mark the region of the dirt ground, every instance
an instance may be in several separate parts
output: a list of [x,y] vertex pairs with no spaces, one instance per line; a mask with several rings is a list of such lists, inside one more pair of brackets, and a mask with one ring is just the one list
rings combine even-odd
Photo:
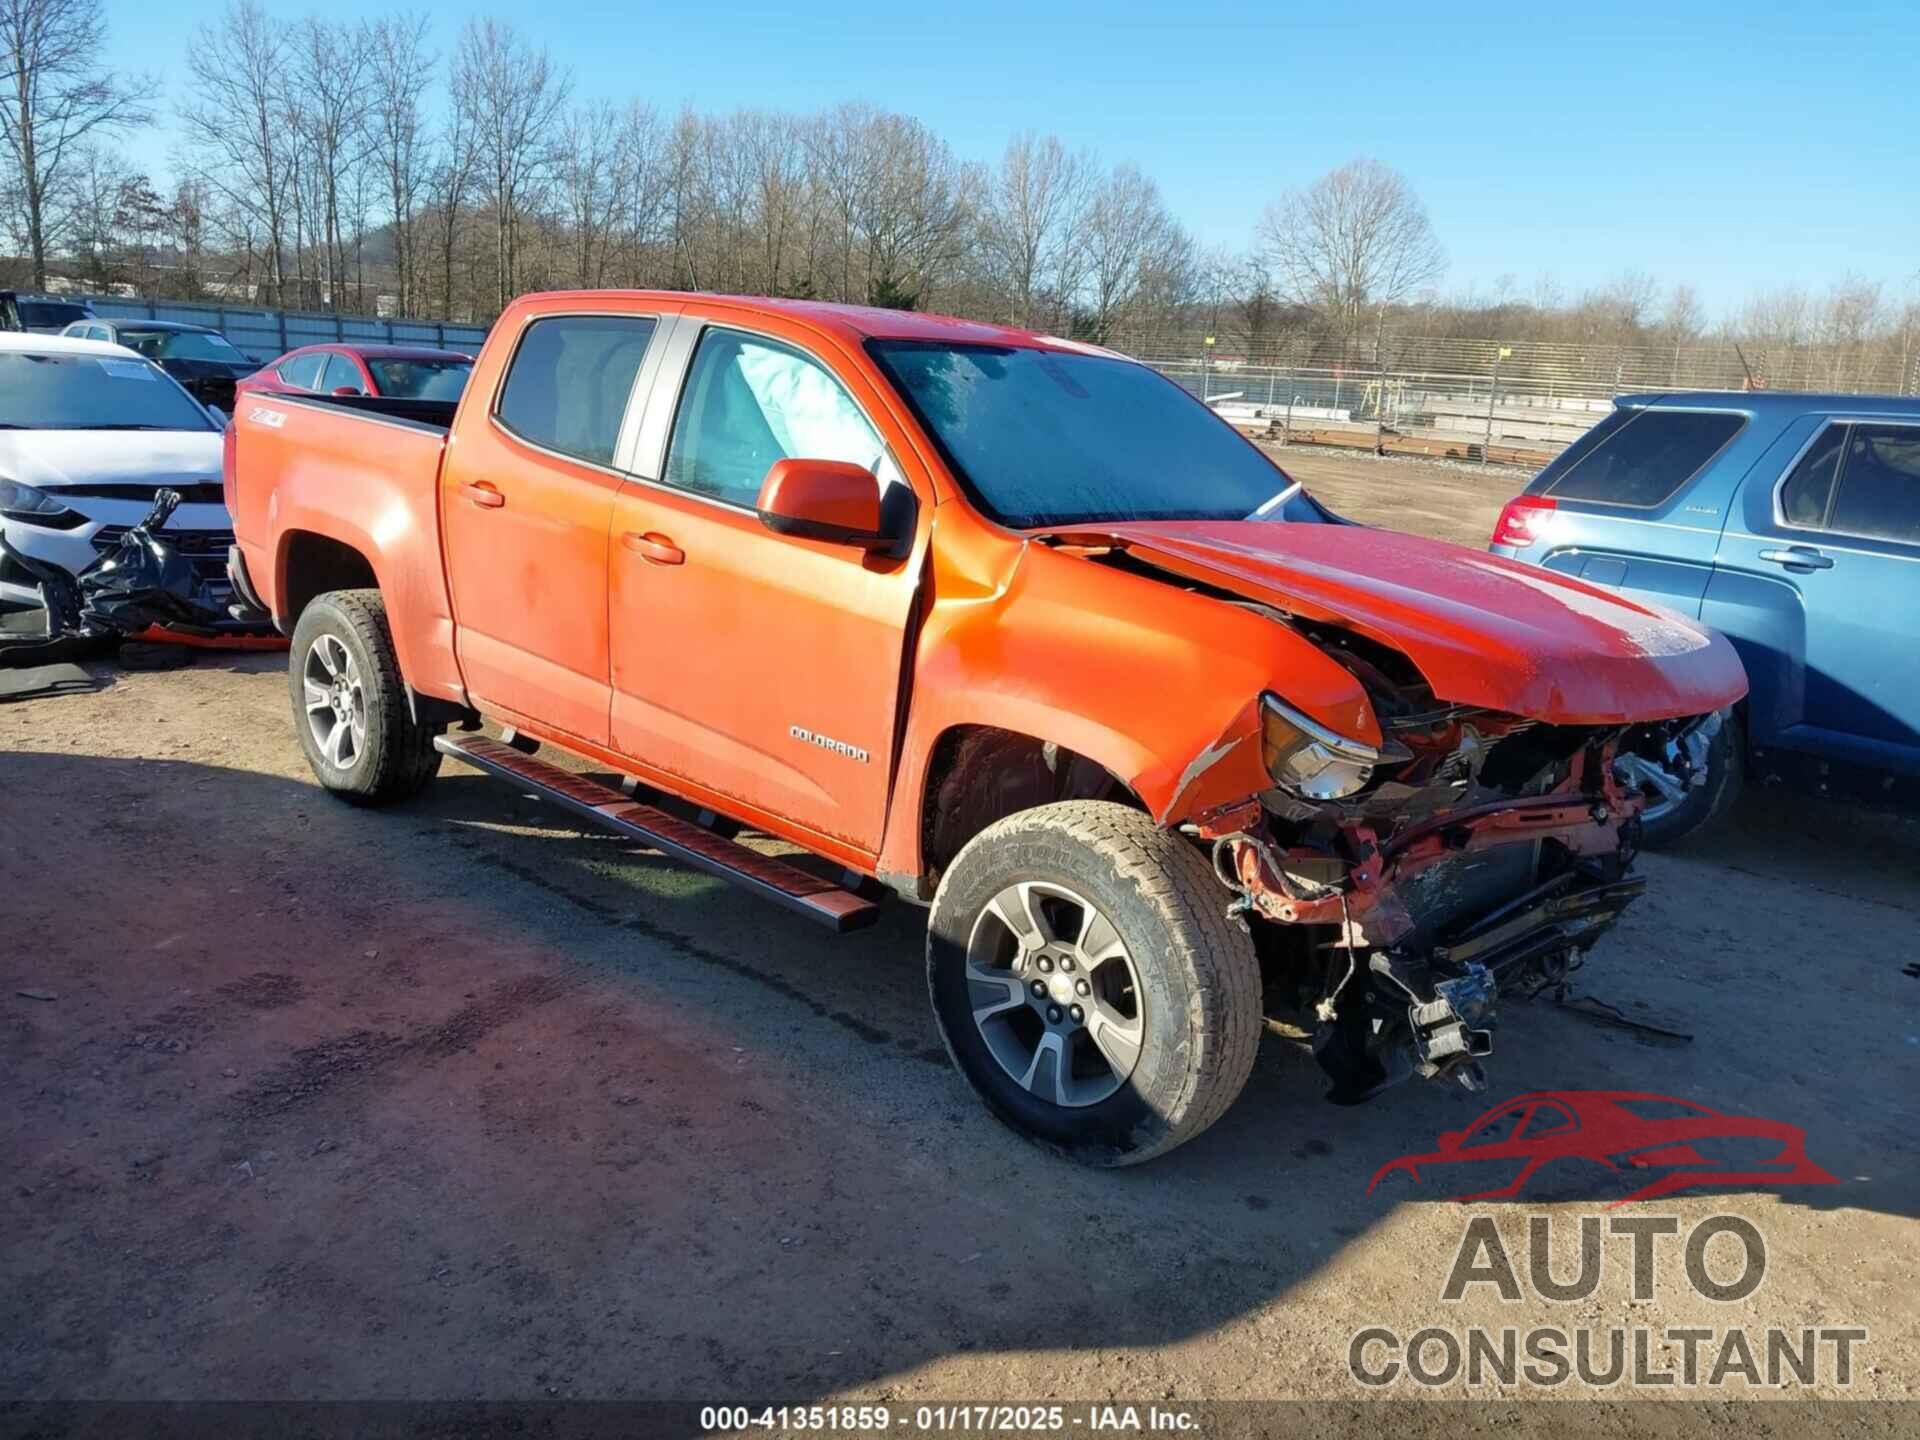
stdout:
[[[1695,1038],[1688,1044],[1606,1027],[1543,1002],[1506,1006],[1486,1094],[1413,1083],[1355,1110],[1327,1105],[1312,1057],[1274,1035],[1239,1105],[1203,1138],[1144,1170],[1090,1173],[1039,1154],[995,1126],[945,1061],[925,1002],[922,912],[896,904],[876,929],[842,940],[571,822],[453,764],[420,799],[384,814],[349,809],[314,788],[291,733],[283,660],[269,655],[156,674],[101,672],[102,690],[0,707],[0,1398],[634,1398],[798,1402],[830,1397],[1046,1400],[1419,1396],[1405,1378],[1375,1393],[1348,1374],[1348,1340],[1363,1326],[1862,1326],[1869,1332],[1844,1393],[1825,1369],[1813,1393],[1912,1398],[1920,1304],[1920,982],[1909,974],[1920,898],[1920,825],[1779,791],[1752,794],[1710,845],[1644,862],[1652,888],[1577,978],[1579,990]],[[1645,1090],[1800,1126],[1835,1186],[1690,1192],[1611,1214],[1747,1217],[1766,1242],[1766,1280],[1748,1299],[1716,1304],[1689,1290],[1677,1240],[1658,1250],[1653,1299],[1632,1300],[1626,1242],[1608,1240],[1601,1290],[1583,1303],[1440,1297],[1469,1220],[1493,1216],[1524,1278],[1528,1217],[1553,1217],[1556,1273],[1578,1265],[1577,1224],[1632,1188],[1595,1171],[1544,1172],[1516,1202],[1457,1204],[1444,1170],[1367,1189],[1375,1170],[1512,1095],[1551,1088]],[[1346,513],[1482,541],[1519,476],[1292,451],[1283,462]],[[1554,1393],[1520,1384],[1439,1392],[1513,1399]],[[1733,1379],[1716,1397],[1777,1394]]]

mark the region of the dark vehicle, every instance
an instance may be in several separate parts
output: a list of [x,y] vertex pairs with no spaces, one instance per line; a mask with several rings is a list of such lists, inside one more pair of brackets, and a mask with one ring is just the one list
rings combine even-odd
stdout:
[[241,389],[247,393],[313,393],[417,401],[457,401],[475,364],[472,357],[461,352],[430,347],[333,344],[304,347],[285,354],[249,378]]
[[[1805,1156],[1803,1129],[1758,1117],[1728,1115],[1694,1102],[1653,1094],[1615,1090],[1528,1093],[1493,1107],[1465,1129],[1441,1134],[1434,1152],[1400,1157],[1379,1168],[1369,1185],[1368,1194],[1388,1175],[1402,1171],[1418,1184],[1422,1167],[1500,1162],[1518,1172],[1502,1187],[1452,1197],[1462,1202],[1515,1196],[1536,1171],[1554,1160],[1584,1160],[1616,1172],[1624,1168],[1666,1171],[1615,1204],[1657,1197],[1701,1185],[1837,1184],[1836,1178]],[[1699,1145],[1722,1140],[1746,1151],[1746,1161],[1723,1162],[1700,1153]],[[1770,1151],[1754,1157],[1755,1141]]]
[[1741,656],[1752,688],[1748,699],[1715,722],[1627,749],[1615,763],[1621,779],[1649,800],[1642,820],[1650,845],[1676,840],[1724,811],[1748,771],[1883,793],[1920,777],[1920,669],[1911,660],[1920,625],[1920,398],[1733,392],[1624,396],[1614,412],[1541,471],[1501,514],[1490,549],[1700,620],[1724,633]]
[[64,333],[72,337],[107,341],[124,346],[156,362],[200,403],[231,412],[236,382],[258,370],[258,365],[214,329],[184,323],[154,320],[116,320],[95,318],[68,325]]
[[62,334],[71,323],[91,319],[95,313],[87,302],[46,295],[26,294],[9,290],[0,290],[0,329],[46,334]]

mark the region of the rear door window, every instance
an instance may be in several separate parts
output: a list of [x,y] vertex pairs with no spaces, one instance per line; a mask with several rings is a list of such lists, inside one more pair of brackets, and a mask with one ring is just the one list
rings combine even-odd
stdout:
[[1646,508],[1659,505],[1674,495],[1743,428],[1745,416],[1724,412],[1647,409],[1635,412],[1601,438],[1539,492],[1560,498]]
[[344,355],[333,353],[328,356],[321,388],[328,393],[349,389],[357,393],[364,393],[365,387],[364,381],[356,365]]
[[535,320],[523,333],[497,403],[496,417],[509,431],[535,445],[602,466],[611,466],[627,404],[657,322],[651,316],[557,316]]
[[1833,498],[1826,528],[1834,532],[1910,544],[1920,543],[1920,427],[1863,423],[1852,425],[1838,485]]
[[1824,527],[1848,427],[1844,425],[1827,425],[1817,437],[1782,485],[1780,499],[1781,517],[1787,525],[1799,528],[1819,529]]
[[309,390],[318,390],[320,374],[327,358],[326,353],[316,353],[297,357],[279,367],[278,374],[283,382]]

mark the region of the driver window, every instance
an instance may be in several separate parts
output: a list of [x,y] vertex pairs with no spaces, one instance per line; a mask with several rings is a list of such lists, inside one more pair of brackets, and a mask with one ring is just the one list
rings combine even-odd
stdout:
[[800,352],[777,342],[722,329],[710,329],[702,336],[682,392],[665,465],[664,483],[748,508],[755,506],[768,469],[781,458],[800,458],[849,462],[877,472],[886,459],[884,443],[840,384],[822,366]]

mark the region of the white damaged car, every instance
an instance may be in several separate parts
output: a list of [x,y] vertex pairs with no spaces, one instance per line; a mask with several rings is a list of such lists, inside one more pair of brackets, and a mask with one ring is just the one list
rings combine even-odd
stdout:
[[[156,365],[129,349],[103,342],[34,334],[0,333],[0,529],[13,549],[76,574],[150,513],[159,488],[177,489],[183,499],[166,530],[202,578],[223,592],[232,525],[222,492],[222,424]],[[40,606],[39,582],[22,566],[0,553],[0,610]]]

